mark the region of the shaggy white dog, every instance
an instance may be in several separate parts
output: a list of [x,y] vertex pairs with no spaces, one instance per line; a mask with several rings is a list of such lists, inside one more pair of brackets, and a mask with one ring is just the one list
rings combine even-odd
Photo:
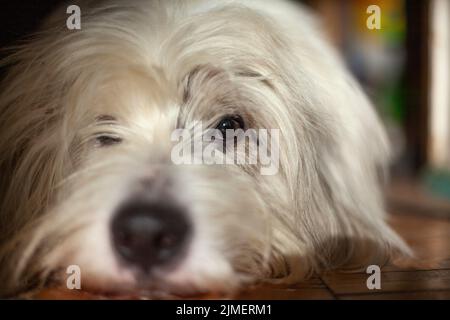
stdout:
[[[200,292],[229,292],[251,281],[297,281],[311,273],[325,269],[381,263],[394,252],[409,252],[404,243],[386,224],[380,181],[384,176],[388,157],[388,145],[384,131],[367,98],[318,30],[315,22],[304,9],[284,1],[246,1],[198,0],[193,1],[113,0],[81,3],[82,30],[67,30],[65,7],[47,21],[43,30],[3,62],[12,68],[2,83],[0,99],[0,284],[0,295],[7,296],[55,281],[64,285],[67,266],[80,266],[83,289],[113,292],[190,294]],[[278,129],[280,133],[279,150],[279,171],[274,175],[261,175],[258,164],[212,165],[176,165],[171,158],[174,143],[170,137],[176,128],[190,128],[199,121],[208,128],[217,128],[227,140],[225,129]]]

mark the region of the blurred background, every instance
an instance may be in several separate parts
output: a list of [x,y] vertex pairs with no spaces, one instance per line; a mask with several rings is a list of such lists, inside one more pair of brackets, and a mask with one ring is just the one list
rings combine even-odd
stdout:
[[[316,10],[329,37],[344,56],[348,66],[359,80],[374,103],[387,128],[393,150],[392,177],[387,194],[391,211],[401,211],[450,218],[450,19],[450,0],[316,0],[302,2]],[[380,19],[380,29],[369,29],[366,23],[374,13],[372,5],[379,7]]]
[[[330,39],[343,55],[349,67],[362,84],[375,105],[388,130],[393,150],[392,177],[387,194],[391,211],[406,211],[431,216],[450,218],[450,64],[450,0],[297,0],[317,11],[327,34]],[[45,15],[64,1],[56,0],[23,0],[19,1],[2,1],[0,12],[0,47],[3,48],[16,42],[35,30]],[[368,8],[374,5],[378,6],[380,15],[380,29],[371,29],[367,27],[367,21],[374,12],[368,12]]]

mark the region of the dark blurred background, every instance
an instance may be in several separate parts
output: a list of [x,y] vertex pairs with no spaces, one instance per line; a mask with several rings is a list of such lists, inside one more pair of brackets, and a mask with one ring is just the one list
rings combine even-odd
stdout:
[[[412,210],[425,214],[450,217],[450,67],[449,63],[450,23],[450,0],[304,0],[300,1],[317,11],[329,38],[342,53],[349,67],[362,84],[376,106],[387,128],[393,146],[394,156],[392,171],[393,178],[387,195],[393,211],[397,208]],[[36,30],[43,18],[64,0],[26,0],[14,1],[2,0],[0,7],[0,48],[6,48]],[[370,30],[365,23],[371,14],[366,11],[370,5],[377,5],[381,11],[381,29]],[[2,50],[0,56],[5,56]]]
[[36,30],[43,18],[58,6],[65,2],[60,0],[21,0],[15,1],[5,0],[1,0],[0,9],[0,46],[2,47],[13,43],[28,34]]

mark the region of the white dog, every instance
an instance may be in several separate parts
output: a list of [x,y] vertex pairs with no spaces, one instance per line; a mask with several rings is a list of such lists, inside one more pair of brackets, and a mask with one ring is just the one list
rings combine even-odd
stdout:
[[[3,62],[11,66],[0,91],[0,271],[0,295],[7,296],[55,282],[64,285],[67,266],[80,266],[82,289],[120,294],[163,292],[181,295],[202,292],[229,292],[251,281],[298,281],[309,274],[326,269],[381,263],[394,252],[409,253],[407,246],[386,224],[380,181],[384,176],[388,159],[388,146],[385,133],[367,98],[319,31],[314,20],[304,9],[284,1],[250,1],[194,0],[190,1],[112,0],[81,3],[81,30],[67,30],[65,9],[52,15],[39,34]],[[280,133],[279,152],[279,169],[275,175],[261,175],[258,164],[212,165],[176,165],[171,158],[174,142],[170,137],[176,128],[190,128],[198,121],[209,128],[217,128],[227,141],[227,129],[278,129]]]

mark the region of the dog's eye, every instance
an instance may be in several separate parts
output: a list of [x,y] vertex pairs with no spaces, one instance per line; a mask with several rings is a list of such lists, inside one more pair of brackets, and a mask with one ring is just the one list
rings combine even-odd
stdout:
[[100,135],[95,138],[95,140],[96,146],[101,147],[105,147],[110,146],[121,143],[122,141],[123,140],[119,137],[110,135]]
[[244,122],[241,116],[227,116],[220,121],[216,128],[217,129],[221,132],[224,139],[226,139],[226,134],[227,130],[231,130],[244,129]]

